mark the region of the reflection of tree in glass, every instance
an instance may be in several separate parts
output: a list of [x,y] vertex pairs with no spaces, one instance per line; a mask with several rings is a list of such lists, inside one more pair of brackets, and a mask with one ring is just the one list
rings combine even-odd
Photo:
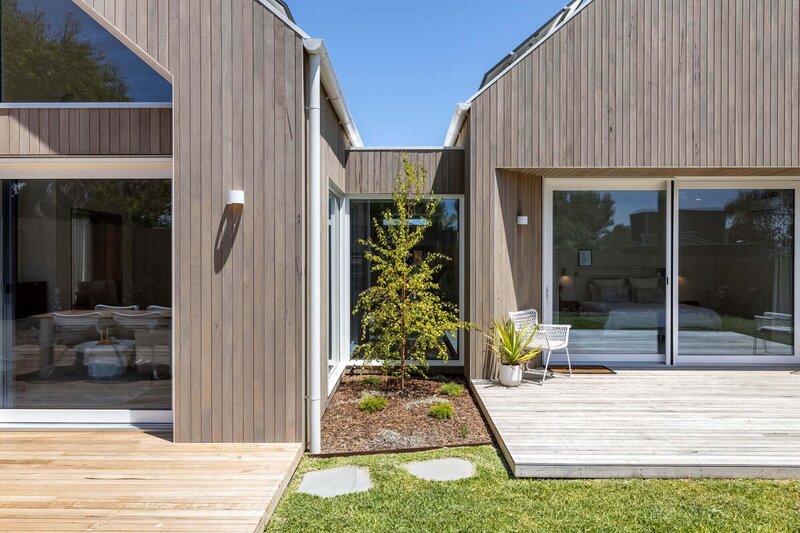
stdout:
[[615,210],[613,196],[609,193],[590,191],[557,192],[554,196],[554,244],[558,250],[574,250],[597,247],[611,232]]
[[98,180],[96,181],[55,181],[48,184],[48,194],[41,197],[34,209],[37,216],[44,218],[52,217],[55,209],[55,202],[63,202],[71,208],[99,211],[105,208],[104,212],[127,215],[134,224],[142,227],[167,228],[171,227],[171,182],[164,180]]
[[1,0],[3,52],[3,100],[7,102],[96,102],[129,101],[126,84],[122,78],[116,65],[107,62],[105,53],[94,44],[81,38],[81,24],[68,13],[62,27],[51,28],[44,12],[37,7],[31,11],[24,11],[19,8],[17,0]]
[[738,192],[737,197],[725,205],[725,210],[729,232],[730,242],[743,244],[758,243],[765,247],[776,252],[788,251],[792,249],[793,243],[794,219],[793,191],[759,190],[743,190]]

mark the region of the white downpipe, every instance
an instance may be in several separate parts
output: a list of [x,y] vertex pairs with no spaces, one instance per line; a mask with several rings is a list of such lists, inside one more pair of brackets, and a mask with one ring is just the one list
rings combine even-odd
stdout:
[[321,450],[321,357],[321,294],[322,290],[321,269],[321,228],[323,208],[321,194],[322,190],[321,167],[321,113],[320,109],[321,97],[321,64],[323,47],[320,40],[305,40],[305,46],[309,54],[308,69],[309,90],[308,113],[309,223],[309,326],[308,330],[309,362],[309,430],[310,452],[317,455]]

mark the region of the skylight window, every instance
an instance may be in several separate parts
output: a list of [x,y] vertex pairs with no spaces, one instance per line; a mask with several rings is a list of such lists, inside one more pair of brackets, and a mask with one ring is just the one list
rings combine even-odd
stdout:
[[0,101],[4,103],[172,103],[172,85],[71,0],[0,0]]

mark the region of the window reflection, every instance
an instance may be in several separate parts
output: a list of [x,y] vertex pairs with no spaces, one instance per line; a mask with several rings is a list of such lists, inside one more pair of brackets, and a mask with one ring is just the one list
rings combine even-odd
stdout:
[[172,101],[171,85],[140,58],[119,41],[115,37],[70,0],[0,0],[0,34],[2,93],[2,102],[153,102],[164,103]]
[[580,354],[665,354],[666,344],[666,193],[662,191],[555,191],[553,199],[553,267],[555,295],[553,313],[556,323],[573,325],[570,350]]
[[[414,252],[415,257],[422,257],[425,253],[437,252],[451,259],[438,274],[438,281],[444,299],[458,305],[461,309],[459,279],[461,255],[459,248],[459,199],[440,199],[436,219],[428,229],[423,240]],[[350,203],[350,299],[352,307],[362,292],[371,286],[376,276],[371,271],[371,265],[364,255],[365,248],[359,241],[374,237],[373,220],[377,219],[380,223],[389,224],[393,221],[383,220],[383,214],[387,209],[391,210],[393,205],[390,200],[362,200],[352,199]],[[362,317],[360,313],[351,316],[350,333],[351,352],[358,345],[361,335]],[[448,335],[447,343],[451,359],[458,359],[458,334]]]
[[75,181],[24,180],[4,183],[5,256],[8,266],[6,283],[12,286],[9,327],[6,341],[3,371],[13,384],[4,404],[5,408],[144,409],[171,409],[171,189],[169,180],[93,180]]
[[681,315],[679,319],[679,351],[686,355],[789,355],[793,354],[794,262],[794,190],[741,189],[737,190],[682,190],[679,199],[680,214],[679,269],[679,297],[681,305],[691,305],[712,311],[718,319],[712,324],[696,324]]

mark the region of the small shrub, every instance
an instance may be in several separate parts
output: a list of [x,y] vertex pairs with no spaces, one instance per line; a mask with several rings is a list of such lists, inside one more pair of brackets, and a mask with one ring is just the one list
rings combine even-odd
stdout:
[[377,386],[381,384],[382,382],[381,378],[377,376],[366,376],[361,379],[362,383],[373,386]]
[[380,396],[375,396],[368,394],[364,394],[359,402],[359,407],[361,411],[368,413],[374,413],[383,410],[387,404],[387,398]]
[[453,415],[454,409],[452,404],[448,402],[441,402],[431,406],[428,410],[428,415],[436,419],[442,420],[446,419],[450,419]]
[[464,386],[458,383],[451,382],[442,385],[439,390],[439,393],[447,396],[454,397],[460,396],[465,390]]
[[460,427],[460,433],[462,438],[466,438],[468,436],[470,432],[468,426],[464,424],[463,423]]

